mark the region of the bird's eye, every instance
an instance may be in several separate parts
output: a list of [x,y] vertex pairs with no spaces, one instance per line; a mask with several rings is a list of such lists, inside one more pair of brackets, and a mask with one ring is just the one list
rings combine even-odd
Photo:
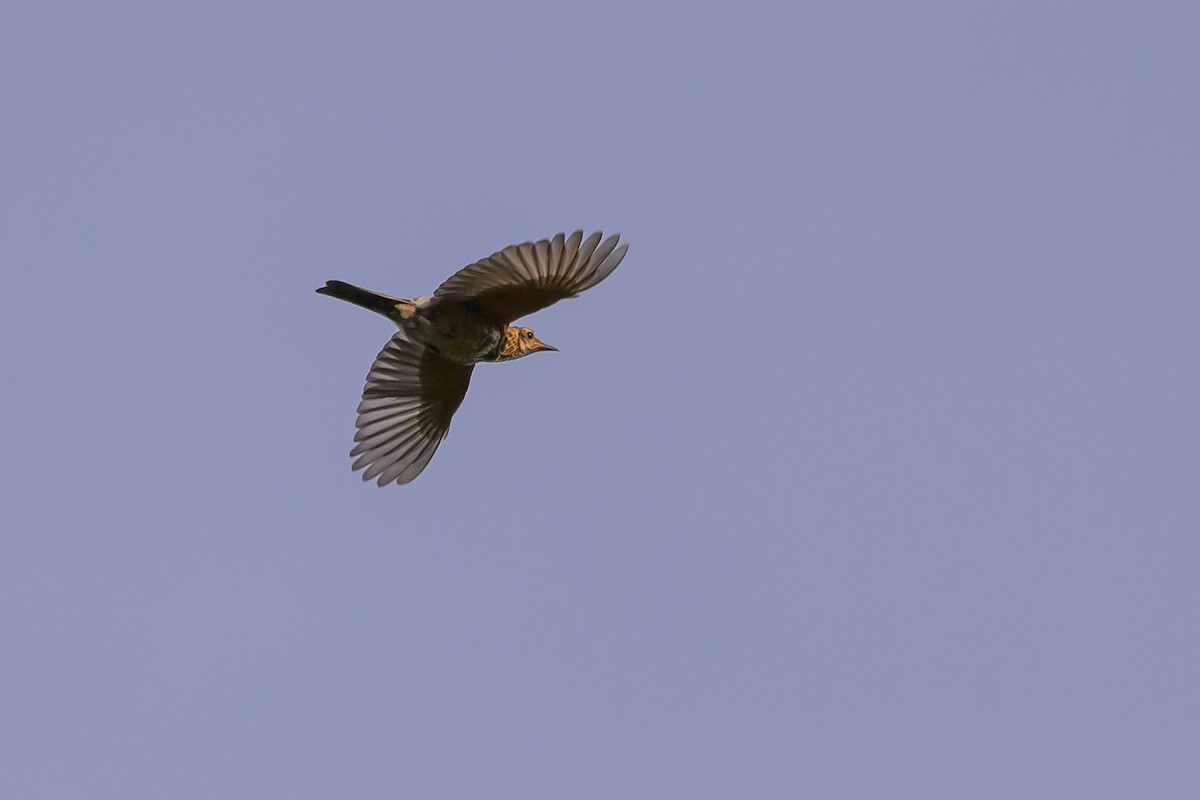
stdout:
[[525,332],[525,336],[528,340],[533,338],[533,334],[532,330],[526,330]]

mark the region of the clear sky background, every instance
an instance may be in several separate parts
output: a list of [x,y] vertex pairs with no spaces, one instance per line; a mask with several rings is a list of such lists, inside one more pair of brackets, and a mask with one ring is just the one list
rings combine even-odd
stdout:
[[[8,3],[0,14],[0,367],[0,796],[7,798],[1017,798],[1200,797],[1200,14],[1195,3],[327,3]],[[580,228],[621,232],[631,248],[622,266],[599,288],[530,319],[561,352],[479,369],[448,440],[415,484],[379,489],[349,472],[355,406],[368,366],[391,332],[386,320],[312,292],[332,277],[399,295],[426,294],[453,271],[508,244]]]

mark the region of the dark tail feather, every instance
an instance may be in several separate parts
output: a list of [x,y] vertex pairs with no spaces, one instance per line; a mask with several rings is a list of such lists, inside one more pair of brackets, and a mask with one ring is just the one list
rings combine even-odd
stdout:
[[327,282],[325,286],[317,289],[317,293],[331,296],[384,315],[390,316],[395,314],[397,304],[404,302],[400,299],[392,297],[361,288],[341,281],[332,280]]

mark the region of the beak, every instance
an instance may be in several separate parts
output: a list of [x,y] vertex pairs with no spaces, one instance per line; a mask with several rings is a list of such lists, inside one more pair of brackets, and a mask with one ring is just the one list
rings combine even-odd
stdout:
[[538,351],[551,351],[558,352],[558,348],[540,341],[539,340],[537,348]]

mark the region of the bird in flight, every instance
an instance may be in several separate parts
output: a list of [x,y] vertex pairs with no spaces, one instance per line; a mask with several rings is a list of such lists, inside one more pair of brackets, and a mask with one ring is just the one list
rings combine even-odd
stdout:
[[334,280],[315,290],[386,316],[399,328],[376,358],[368,374],[357,413],[353,470],[364,469],[363,481],[377,479],[378,485],[410,483],[424,470],[448,431],[452,416],[463,401],[475,363],[508,361],[556,348],[539,340],[529,327],[512,326],[511,322],[599,284],[620,264],[629,245],[618,245],[619,234],[603,240],[599,231],[584,239],[580,230],[568,236],[561,233],[548,240],[513,245],[462,269],[441,284],[430,297],[395,298]]

